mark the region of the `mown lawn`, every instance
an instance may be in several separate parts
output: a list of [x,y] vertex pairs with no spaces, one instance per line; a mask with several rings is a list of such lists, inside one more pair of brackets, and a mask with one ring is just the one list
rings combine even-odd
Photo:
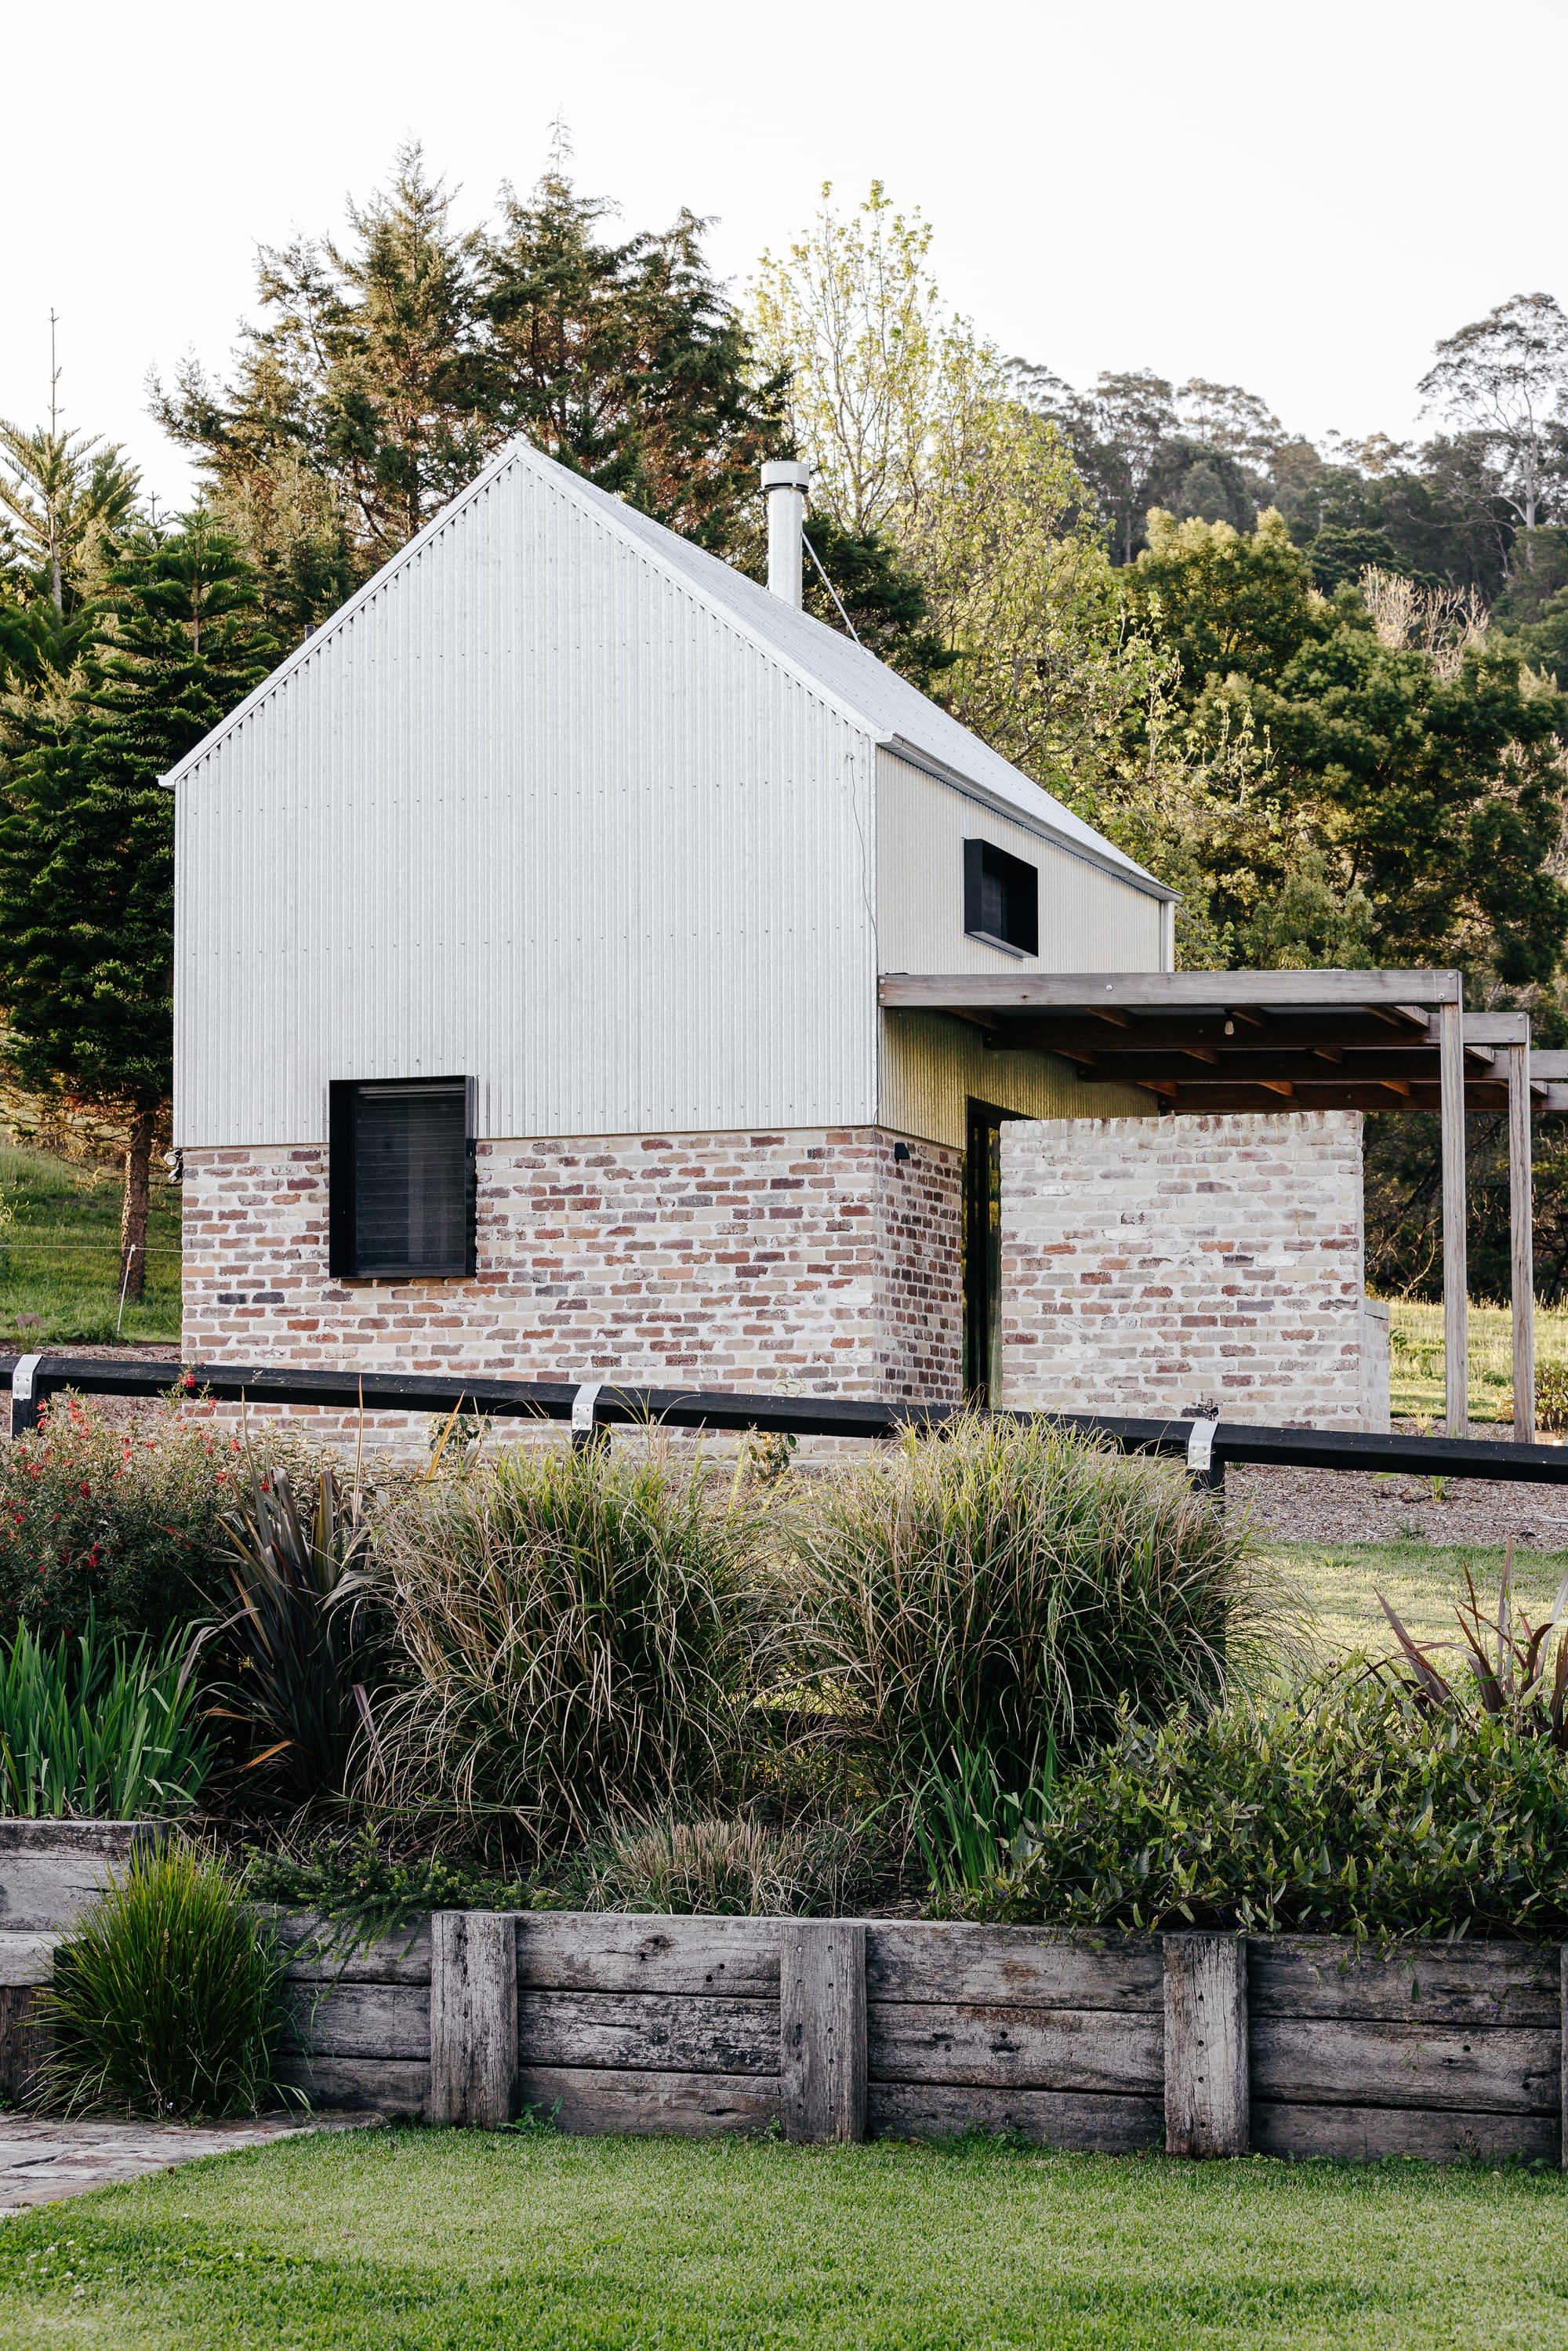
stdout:
[[473,2351],[538,2346],[742,2351],[751,2346],[1510,2346],[1568,2345],[1568,2190],[1559,2174],[1478,2170],[1063,2158],[988,2145],[801,2150],[773,2143],[521,2138],[403,2130],[310,2139],[213,2161],[9,2221],[0,2231],[0,2345],[228,2348]]
[[[1358,1652],[1382,1656],[1396,1645],[1375,1595],[1381,1592],[1412,1633],[1421,1639],[1457,1638],[1453,1610],[1466,1593],[1465,1573],[1467,1566],[1481,1598],[1495,1607],[1504,1555],[1503,1547],[1432,1546],[1414,1541],[1326,1546],[1286,1543],[1269,1539],[1264,1547],[1310,1609],[1312,1647],[1324,1656]],[[1537,1624],[1550,1614],[1552,1600],[1568,1567],[1568,1554],[1519,1545],[1513,1554],[1512,1593],[1515,1606]]]
[[[119,1246],[123,1184],[118,1172],[92,1169],[35,1149],[0,1148],[0,1201],[12,1210],[12,1221],[0,1230],[0,1351],[115,1339],[119,1311]],[[154,1165],[145,1300],[139,1305],[126,1305],[120,1337],[177,1341],[180,1334],[180,1193]]]
[[[1445,1408],[1445,1358],[1442,1304],[1396,1300],[1391,1310],[1391,1404],[1395,1416],[1431,1421],[1439,1431]],[[1468,1384],[1469,1417],[1479,1424],[1512,1423],[1511,1311],[1510,1307],[1471,1300],[1468,1310]],[[1568,1307],[1545,1305],[1536,1301],[1535,1333],[1538,1365],[1568,1362]]]

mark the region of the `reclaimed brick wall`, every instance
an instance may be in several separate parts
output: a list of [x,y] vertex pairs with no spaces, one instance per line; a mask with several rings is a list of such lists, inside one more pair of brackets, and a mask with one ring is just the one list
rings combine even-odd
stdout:
[[[332,1281],[327,1271],[327,1155],[325,1148],[187,1150],[183,1192],[184,1307],[183,1350],[186,1361],[258,1361],[573,1380],[612,1377],[659,1384],[955,1399],[962,1378],[961,1152],[915,1141],[895,1160],[895,1139],[876,1128],[479,1144],[476,1279],[407,1283]],[[405,1415],[375,1421],[383,1442],[416,1434]],[[318,1426],[340,1429],[342,1416],[319,1414]]]
[[1329,1427],[1361,1426],[1361,1314],[1364,1245],[1361,1113],[1333,1113],[1008,1123],[1002,1129],[1003,1396],[1009,1406],[1176,1416],[1209,1402],[1227,1418]]

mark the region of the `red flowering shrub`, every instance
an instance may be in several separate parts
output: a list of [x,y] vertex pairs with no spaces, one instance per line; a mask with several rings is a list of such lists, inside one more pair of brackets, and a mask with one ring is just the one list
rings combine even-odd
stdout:
[[220,1513],[231,1507],[237,1438],[212,1420],[182,1420],[173,1399],[152,1419],[111,1426],[97,1409],[67,1394],[41,1409],[39,1428],[0,1447],[0,1636],[9,1639],[20,1619],[44,1635],[80,1633],[91,1614],[105,1638],[149,1636],[155,1645],[174,1626],[233,1608]]

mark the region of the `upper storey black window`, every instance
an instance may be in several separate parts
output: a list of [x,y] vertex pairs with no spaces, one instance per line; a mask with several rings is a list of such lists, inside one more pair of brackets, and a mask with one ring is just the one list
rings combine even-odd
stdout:
[[965,931],[970,936],[1032,956],[1039,953],[1037,868],[983,840],[967,840],[965,843]]
[[472,1275],[476,1269],[475,1172],[470,1081],[461,1077],[387,1081],[334,1081],[330,1086],[329,1270],[333,1277],[418,1278]]

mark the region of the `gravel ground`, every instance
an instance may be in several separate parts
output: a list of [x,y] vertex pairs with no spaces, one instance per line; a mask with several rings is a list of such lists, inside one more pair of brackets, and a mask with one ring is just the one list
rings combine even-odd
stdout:
[[1227,1470],[1226,1493],[1230,1507],[1249,1510],[1260,1531],[1293,1542],[1329,1544],[1420,1541],[1436,1546],[1500,1546],[1511,1533],[1517,1543],[1552,1552],[1568,1551],[1568,1454],[1563,1450],[1564,1484],[1541,1485],[1450,1478],[1438,1499],[1425,1481],[1411,1477],[1236,1465]]

